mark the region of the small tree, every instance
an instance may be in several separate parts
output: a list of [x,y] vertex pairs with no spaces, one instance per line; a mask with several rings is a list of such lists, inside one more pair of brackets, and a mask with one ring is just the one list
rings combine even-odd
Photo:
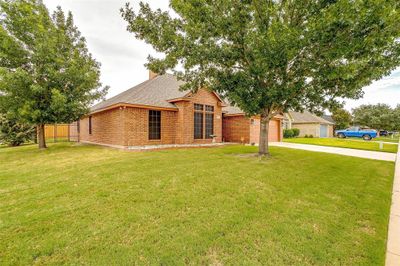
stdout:
[[339,130],[342,129],[348,128],[352,122],[352,116],[350,112],[342,108],[336,108],[332,113],[332,117],[335,123],[335,129]]
[[39,138],[39,148],[46,148],[44,132],[44,124],[62,123],[68,123],[76,120],[89,111],[89,106],[97,99],[101,98],[108,88],[99,89],[100,64],[93,59],[86,46],[86,42],[74,24],[72,14],[65,15],[61,8],[57,9],[51,17],[41,0],[0,0],[0,64],[0,96],[2,104],[6,105],[7,112],[31,124],[37,125]]
[[393,111],[389,105],[385,104],[377,104],[375,105],[362,105],[358,107],[353,109],[354,124],[355,123],[362,126],[367,126],[378,130],[387,129],[392,129],[394,121],[393,116]]
[[327,108],[332,109],[337,106],[339,97],[356,99],[362,96],[362,88],[375,80],[387,75],[399,64],[400,52],[399,0],[379,0],[375,1],[355,0],[330,1],[326,0],[289,1],[279,0],[273,1],[209,0],[171,0],[170,7],[178,15],[173,17],[160,10],[153,11],[148,4],[141,2],[139,12],[135,12],[128,3],[121,11],[123,17],[128,23],[128,31],[135,33],[136,37],[152,45],[155,50],[166,55],[160,59],[149,56],[147,65],[152,71],[163,73],[168,69],[176,69],[176,65],[182,65],[183,71],[174,71],[177,77],[187,82],[182,88],[195,90],[202,87],[207,87],[225,96],[250,116],[259,114],[261,118],[259,150],[259,155],[268,155],[268,122],[277,114],[290,110],[299,111],[307,109],[313,112]]
[[18,122],[16,119],[10,118],[4,114],[0,114],[0,143],[8,144],[10,146],[18,146],[32,139],[34,135],[35,131],[35,127],[34,126]]

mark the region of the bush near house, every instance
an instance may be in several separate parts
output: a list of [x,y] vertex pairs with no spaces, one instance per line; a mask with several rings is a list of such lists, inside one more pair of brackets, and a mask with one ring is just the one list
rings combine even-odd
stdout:
[[294,133],[292,129],[284,129],[283,133],[283,137],[286,138],[290,138],[294,137]]
[[296,128],[292,128],[293,133],[293,137],[298,137],[300,133],[300,129]]

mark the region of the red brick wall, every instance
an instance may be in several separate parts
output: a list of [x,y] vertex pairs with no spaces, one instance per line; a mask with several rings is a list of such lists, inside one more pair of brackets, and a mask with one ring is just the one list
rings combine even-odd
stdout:
[[176,129],[177,117],[177,112],[171,111],[161,111],[161,140],[149,140],[149,129],[148,131],[149,110],[151,109],[135,108],[128,107],[124,109],[124,117],[125,125],[124,123],[125,141],[124,146],[152,145],[165,144],[175,144]]
[[[252,119],[248,118],[243,115],[236,116],[225,116],[223,123],[224,141],[231,142],[248,143],[253,144],[251,143],[257,144],[259,143],[260,127],[260,119],[255,117],[251,118]],[[280,141],[282,137],[281,130],[281,124],[279,119],[272,119],[269,124],[269,141]]]
[[80,141],[87,141],[97,143],[115,145],[124,145],[123,122],[122,122],[124,118],[122,109],[117,108],[113,109],[91,115],[92,117],[92,134],[89,134],[89,117],[81,118],[80,125]]
[[249,143],[250,143],[250,119],[242,115],[238,116],[224,116],[223,123],[223,133],[224,141],[228,142]]
[[126,146],[155,145],[162,144],[181,144],[204,143],[211,143],[213,139],[194,139],[194,103],[214,106],[214,135],[217,135],[216,139],[217,143],[222,141],[222,107],[217,97],[212,93],[205,90],[199,90],[198,92],[184,101],[179,101],[174,104],[178,107],[177,111],[171,111],[161,110],[161,140],[148,140],[148,114],[149,110],[158,110],[132,107],[121,107],[100,112],[92,115],[92,134],[89,134],[88,124],[89,122],[88,116],[80,120],[80,140],[103,144]]
[[183,101],[175,103],[179,109],[178,120],[178,127],[176,138],[176,143],[182,144],[193,143],[211,143],[213,139],[194,139],[194,103],[198,104],[209,105],[214,106],[214,135],[216,135],[216,142],[222,142],[222,107],[217,97],[212,93],[206,90],[201,89],[195,94],[191,97],[188,98],[188,101]]

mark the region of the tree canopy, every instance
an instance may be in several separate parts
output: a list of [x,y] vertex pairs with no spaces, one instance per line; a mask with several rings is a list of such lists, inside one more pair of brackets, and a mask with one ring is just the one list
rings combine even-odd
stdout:
[[384,129],[391,130],[395,129],[395,120],[394,111],[389,105],[385,104],[378,104],[374,105],[371,104],[367,105],[362,105],[358,107],[353,109],[354,123],[363,126],[367,126],[374,129],[380,130]]
[[393,111],[393,118],[394,122],[393,125],[393,127],[394,125],[393,130],[400,131],[400,104],[398,104],[396,108]]
[[339,97],[357,99],[363,95],[361,88],[390,73],[400,62],[400,11],[399,0],[293,0],[289,1],[195,0],[188,1],[178,0],[171,0],[170,5],[175,14],[171,15],[168,11],[152,10],[149,5],[141,2],[138,13],[128,4],[121,10],[123,18],[128,22],[128,31],[135,33],[136,37],[149,43],[158,52],[164,54],[160,59],[149,55],[147,66],[154,72],[162,73],[171,68],[177,76],[187,83],[181,88],[195,90],[201,87],[206,87],[219,93],[239,107],[248,115],[260,115],[261,123],[259,153],[263,155],[268,153],[268,121],[277,114],[289,110],[299,111],[306,109],[315,112],[326,108],[333,109],[340,105]]
[[91,104],[106,94],[107,88],[101,88],[100,77],[100,65],[89,52],[86,46],[86,41],[74,24],[73,17],[70,12],[66,15],[59,6],[51,17],[42,0],[0,0],[0,103],[6,106],[7,112],[21,120],[38,126],[39,132],[39,147],[45,147],[44,134],[43,129],[46,123],[67,123],[76,120],[88,112]]
[[352,116],[350,112],[342,108],[336,108],[332,113],[332,117],[335,122],[335,129],[345,129],[349,127],[352,122]]
[[11,118],[7,117],[7,115],[0,113],[0,144],[6,144],[10,146],[18,146],[26,142],[34,139],[35,127],[31,125],[18,122],[15,118]]

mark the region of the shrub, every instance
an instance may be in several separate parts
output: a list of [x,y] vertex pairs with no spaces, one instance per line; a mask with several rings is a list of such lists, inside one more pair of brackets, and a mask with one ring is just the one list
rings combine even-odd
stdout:
[[291,138],[295,135],[294,134],[292,129],[284,129],[284,130],[283,134],[284,138]]
[[292,128],[293,133],[293,137],[298,137],[300,133],[300,130],[297,128]]
[[313,138],[314,137],[311,133],[309,136],[309,138]]
[[306,135],[305,133],[304,138],[308,138],[309,137],[307,133]]
[[22,144],[27,141],[31,140],[34,135],[35,127],[33,126],[21,123],[14,119],[9,118],[5,115],[0,115],[0,143],[6,144],[10,146],[18,146]]

